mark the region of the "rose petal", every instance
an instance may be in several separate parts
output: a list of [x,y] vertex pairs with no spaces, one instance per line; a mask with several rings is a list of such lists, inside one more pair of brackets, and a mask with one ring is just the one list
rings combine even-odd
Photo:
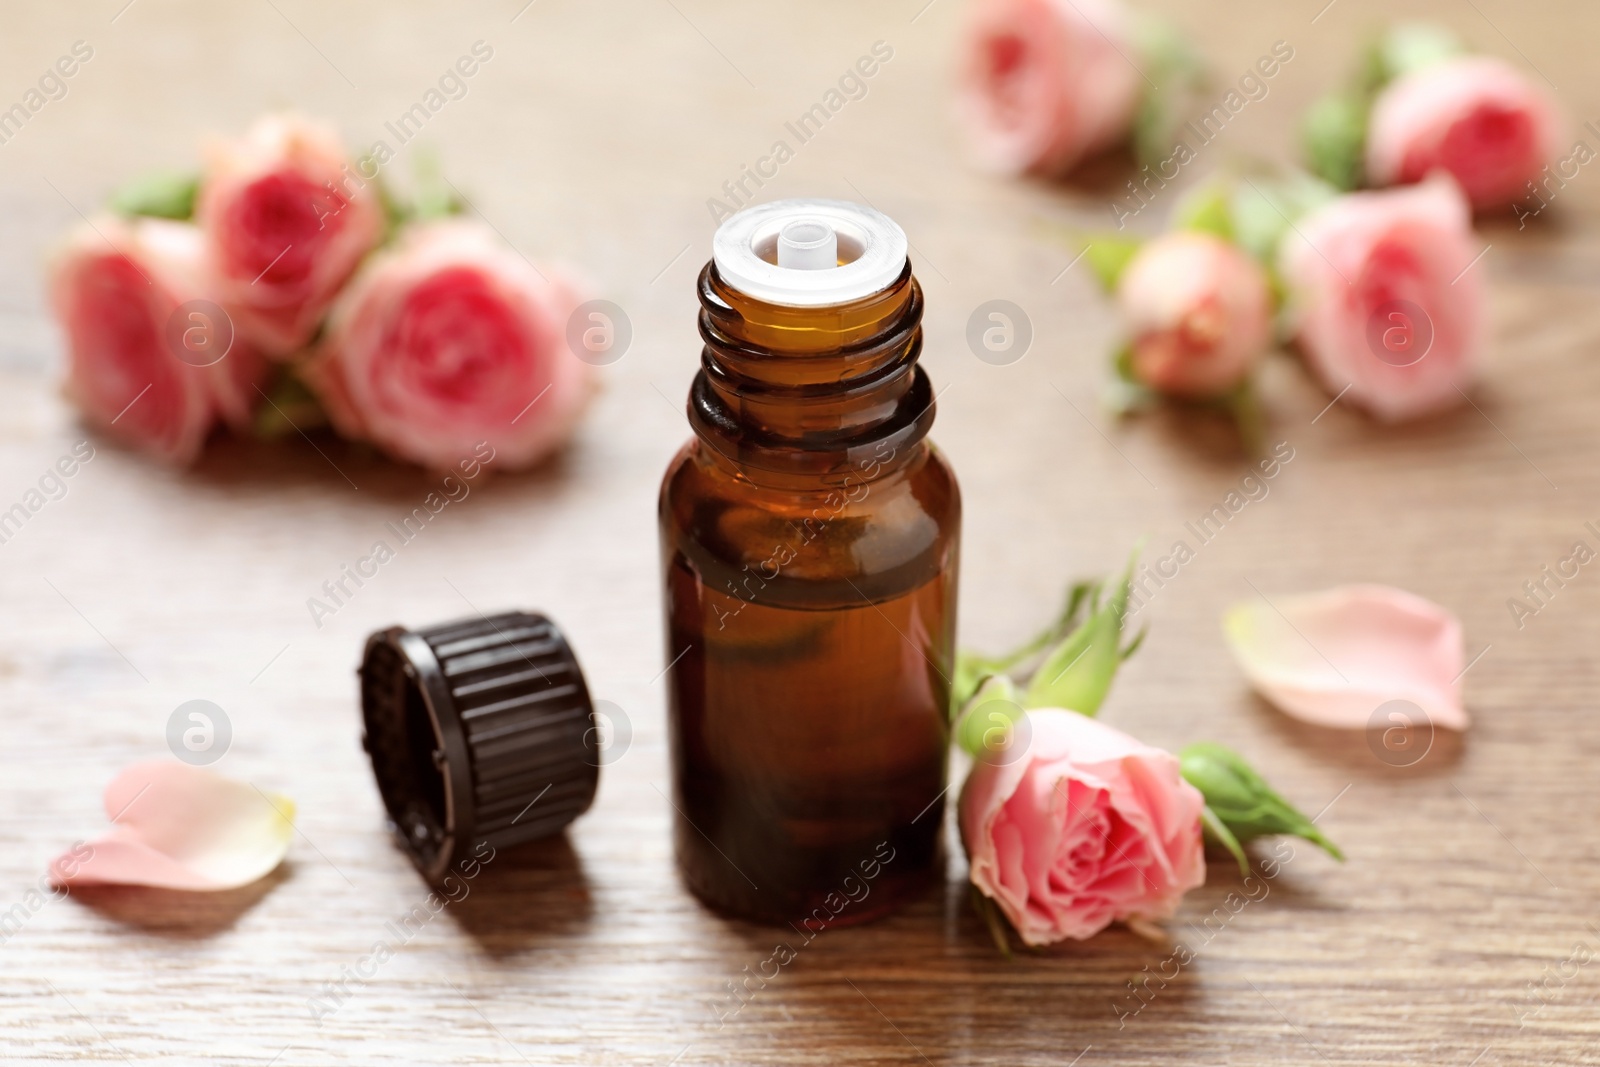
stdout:
[[65,853],[50,864],[52,880],[57,885],[126,884],[189,890],[221,890],[246,885],[270,873],[285,857],[292,832],[294,803],[286,797],[263,793],[250,785],[183,763],[149,762],[126,767],[105,789],[104,806],[115,827],[102,837]]
[[1444,608],[1404,590],[1378,585],[1353,585],[1274,601],[1254,600],[1237,604],[1224,615],[1224,630],[1237,661],[1258,692],[1286,713],[1313,724],[1363,730],[1379,706],[1396,699],[1416,703],[1435,725],[1463,731],[1470,721],[1462,705],[1463,636],[1460,621]]

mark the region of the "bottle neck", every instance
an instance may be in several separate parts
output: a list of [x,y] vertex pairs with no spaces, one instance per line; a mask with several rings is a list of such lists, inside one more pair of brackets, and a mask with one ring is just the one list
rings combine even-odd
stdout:
[[931,386],[917,362],[921,350],[923,298],[908,264],[892,286],[854,303],[813,308],[788,307],[757,301],[724,284],[709,262],[698,278],[703,363],[690,391],[689,421],[712,459],[736,476],[759,482],[806,482],[828,486],[842,479],[869,480],[904,466],[920,454],[935,415]]

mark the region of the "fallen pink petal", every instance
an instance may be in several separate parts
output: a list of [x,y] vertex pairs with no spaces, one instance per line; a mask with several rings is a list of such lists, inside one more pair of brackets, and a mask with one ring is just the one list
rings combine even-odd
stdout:
[[1463,640],[1460,620],[1439,605],[1401,589],[1379,585],[1352,585],[1293,597],[1256,598],[1236,605],[1224,615],[1224,631],[1239,665],[1260,694],[1291,717],[1334,728],[1366,729],[1376,709],[1391,701],[1408,701],[1419,707],[1433,725],[1464,731],[1470,723],[1462,702]]
[[231,889],[252,883],[274,870],[284,858],[293,831],[294,803],[286,797],[259,791],[254,786],[184,763],[144,762],[125,768],[105,789],[102,803],[114,827],[104,836],[69,850],[50,864],[51,881],[57,885],[125,884],[198,891]]

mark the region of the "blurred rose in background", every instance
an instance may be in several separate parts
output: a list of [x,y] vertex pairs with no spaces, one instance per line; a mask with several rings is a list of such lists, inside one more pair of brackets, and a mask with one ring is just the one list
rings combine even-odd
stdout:
[[210,248],[221,300],[242,332],[264,352],[279,357],[291,354],[309,341],[334,296],[362,259],[383,237],[385,215],[373,187],[354,172],[336,133],[330,127],[291,115],[269,115],[259,119],[243,138],[213,145],[202,180],[196,215]]
[[1456,178],[1475,209],[1501,207],[1528,193],[1528,186],[1557,154],[1558,123],[1556,106],[1548,94],[1505,61],[1489,56],[1463,56],[1443,60],[1402,75],[1384,87],[1373,105],[1365,148],[1368,181],[1379,186],[1420,181],[1439,168]]
[[1420,185],[1342,195],[1301,219],[1297,235],[1285,238],[1280,260],[1302,353],[1325,387],[1389,422],[1422,416],[1459,403],[1474,373],[1483,337],[1483,276],[1470,268],[1480,251],[1472,232],[1469,202],[1454,180],[1441,174]]
[[49,284],[53,309],[67,340],[66,392],[91,424],[148,453],[178,464],[192,463],[219,417],[239,426],[247,423],[264,365],[248,343],[234,336],[225,316],[210,301],[214,296],[203,237],[192,225],[160,219],[127,220],[106,215],[73,232],[51,262]]
[[974,9],[964,43],[959,108],[981,163],[1003,173],[1063,174],[1085,158],[1127,137],[1141,96],[1140,76],[1125,54],[1132,52],[1127,13],[1113,0],[979,0]]
[[494,446],[497,468],[518,468],[537,462],[566,439],[591,394],[591,368],[566,346],[566,322],[582,300],[575,285],[552,267],[536,268],[475,223],[451,220],[416,225],[371,261],[342,296],[331,317],[327,336],[306,376],[340,433],[373,442],[396,456],[433,468],[449,468],[484,440]]
[[1266,273],[1246,252],[1211,234],[1175,230],[1142,245],[1119,280],[1116,301],[1131,334],[1129,355],[1134,378],[1161,393],[1195,399],[1217,398],[1241,385],[1271,343],[1272,303]]

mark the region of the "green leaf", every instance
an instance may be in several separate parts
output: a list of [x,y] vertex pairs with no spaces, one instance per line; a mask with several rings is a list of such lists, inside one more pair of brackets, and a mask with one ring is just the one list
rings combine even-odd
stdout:
[[1107,235],[1094,236],[1084,252],[1085,257],[1106,293],[1114,292],[1123,273],[1142,245],[1143,239]]
[[1369,107],[1369,101],[1363,97],[1347,93],[1330,93],[1322,97],[1312,106],[1304,121],[1302,136],[1307,159],[1312,172],[1338,189],[1348,191],[1360,187],[1364,180],[1364,159]]
[[1262,836],[1285,834],[1301,837],[1321,847],[1336,859],[1343,861],[1344,855],[1314,824],[1273,790],[1267,782],[1236,753],[1222,745],[1210,742],[1199,742],[1188,746],[1180,752],[1180,769],[1183,777],[1201,792],[1208,808],[1241,845]]
[[1117,670],[1123,660],[1122,630],[1131,588],[1131,574],[1137,555],[1136,549],[1105,603],[1098,603],[1098,594],[1092,602],[1090,616],[1050,651],[1032,678],[1021,702],[1028,708],[1055,707],[1075,711],[1091,717],[1097,713],[1108,692]]
[[192,218],[199,185],[199,174],[192,172],[156,171],[141,175],[122,185],[111,194],[110,207],[118,213],[127,216],[144,216],[187,221]]

